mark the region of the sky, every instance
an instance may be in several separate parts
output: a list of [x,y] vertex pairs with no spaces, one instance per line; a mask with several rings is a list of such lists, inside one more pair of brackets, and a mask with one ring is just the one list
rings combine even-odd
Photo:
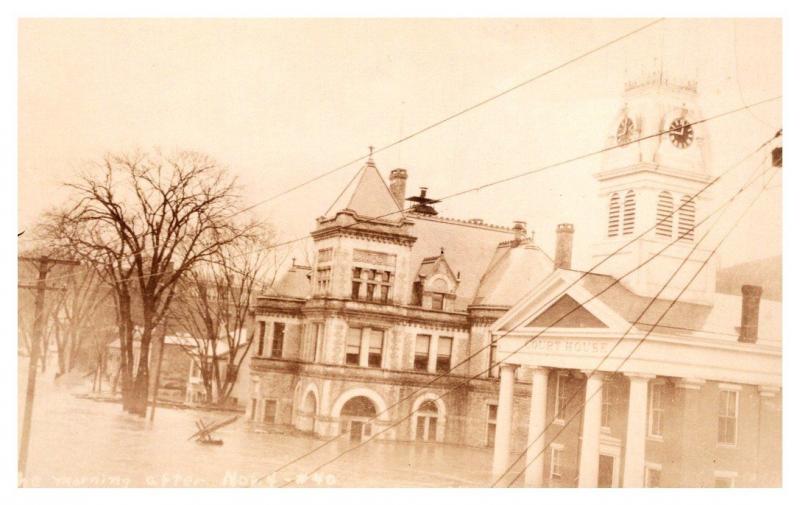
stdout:
[[[368,146],[383,146],[647,23],[644,19],[274,20],[69,20],[27,19],[19,24],[19,229],[29,229],[44,210],[62,204],[69,196],[62,183],[72,180],[84,165],[107,152],[152,147],[200,150],[213,156],[237,176],[245,202],[252,205],[367,153]],[[375,156],[375,161],[385,178],[393,167],[409,170],[408,194],[426,185],[430,196],[439,197],[603,148],[621,104],[624,81],[661,66],[666,75],[697,80],[702,111],[707,117],[782,94],[782,28],[779,20],[715,19],[690,20],[669,19]],[[602,167],[599,155],[445,201],[436,207],[442,215],[511,226],[514,220],[525,220],[543,249],[552,253],[557,223],[575,224],[575,265],[589,265],[589,246],[604,230],[604,203],[597,198],[594,174]],[[356,163],[299,190],[252,209],[255,217],[269,220],[282,240],[306,235],[362,164]],[[709,173],[718,174],[773,135],[781,125],[781,100],[709,123],[711,150]],[[781,192],[779,176],[720,252],[723,265],[781,254]],[[744,181],[751,163],[717,188],[721,198]]]

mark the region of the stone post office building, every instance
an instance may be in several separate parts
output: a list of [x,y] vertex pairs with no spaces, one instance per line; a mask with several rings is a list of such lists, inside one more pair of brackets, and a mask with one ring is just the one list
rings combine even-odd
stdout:
[[[586,230],[599,238],[593,248],[593,263],[611,257],[591,273],[571,269],[573,226],[560,224],[553,258],[537,246],[521,220],[504,226],[440,216],[424,188],[418,197],[406,198],[406,170],[391,170],[387,184],[371,158],[362,169],[346,199],[318,220],[312,233],[316,254],[313,266],[294,265],[257,304],[248,413],[252,422],[286,424],[325,438],[342,434],[354,441],[379,433],[382,439],[485,446],[497,477],[530,445],[513,474],[524,471],[524,485],[557,487],[678,486],[778,486],[781,482],[781,304],[762,295],[761,280],[750,281],[733,293],[717,292],[715,261],[701,268],[714,245],[699,242],[705,232],[702,219],[722,202],[709,191],[690,199],[714,178],[708,164],[708,133],[701,123],[695,82],[673,83],[657,73],[626,85],[622,105],[608,130],[608,145],[620,145],[597,164],[598,197],[608,204],[603,230]],[[701,272],[673,306],[667,308],[698,268]],[[661,289],[686,257],[691,257],[666,289]],[[632,141],[666,129],[672,132],[637,143]],[[614,251],[642,233],[642,238],[618,252]],[[647,335],[629,359],[623,358]]]

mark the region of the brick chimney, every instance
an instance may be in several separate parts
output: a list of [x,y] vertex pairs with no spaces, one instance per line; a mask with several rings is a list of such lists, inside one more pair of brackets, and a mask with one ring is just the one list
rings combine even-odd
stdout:
[[572,249],[574,229],[572,224],[568,223],[557,224],[556,235],[556,247],[554,263],[554,269],[571,269]]
[[758,335],[758,324],[760,299],[763,291],[760,286],[748,285],[742,285],[742,292],[741,326],[740,329],[739,342],[748,343],[756,343]]
[[389,178],[390,184],[390,189],[396,201],[401,208],[405,207],[406,182],[408,177],[407,170],[400,168],[391,170]]

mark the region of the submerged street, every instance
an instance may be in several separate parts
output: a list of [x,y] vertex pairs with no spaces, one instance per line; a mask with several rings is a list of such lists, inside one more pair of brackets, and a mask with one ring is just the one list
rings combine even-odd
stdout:
[[[229,417],[230,413],[158,408],[153,422],[124,413],[120,404],[101,402],[75,397],[89,389],[83,385],[53,384],[52,378],[39,376],[26,487],[223,487],[280,486],[294,480],[290,486],[328,487],[485,486],[490,483],[491,450],[433,444],[417,444],[374,441],[346,455],[313,475],[304,474],[352,445],[344,440],[336,442],[274,476],[255,483],[258,478],[266,476],[285,463],[321,444],[321,440],[303,436],[265,432],[249,426],[244,417],[217,432],[214,436],[224,440],[223,446],[209,446],[187,441],[198,418],[213,421]],[[24,389],[20,388],[20,411],[24,400]]]

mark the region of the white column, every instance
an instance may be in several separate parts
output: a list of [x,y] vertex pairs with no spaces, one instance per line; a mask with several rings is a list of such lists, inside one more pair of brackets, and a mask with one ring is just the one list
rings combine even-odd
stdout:
[[528,439],[528,447],[526,455],[526,465],[525,484],[529,487],[543,487],[544,471],[545,429],[547,428],[546,415],[548,381],[549,369],[541,367],[532,368],[532,381]]
[[623,479],[623,487],[644,487],[645,446],[647,419],[648,385],[650,379],[655,376],[640,374],[626,374],[629,379],[629,390],[627,432],[625,442],[625,455]]
[[604,374],[600,372],[583,371],[587,375],[585,403],[583,411],[583,422],[580,457],[578,487],[597,487],[598,481],[599,457],[599,442],[601,422],[602,398],[602,391]]
[[502,364],[500,367],[500,385],[496,424],[494,449],[493,458],[493,475],[495,479],[505,472],[509,464],[513,407],[513,396],[516,365],[508,364]]

